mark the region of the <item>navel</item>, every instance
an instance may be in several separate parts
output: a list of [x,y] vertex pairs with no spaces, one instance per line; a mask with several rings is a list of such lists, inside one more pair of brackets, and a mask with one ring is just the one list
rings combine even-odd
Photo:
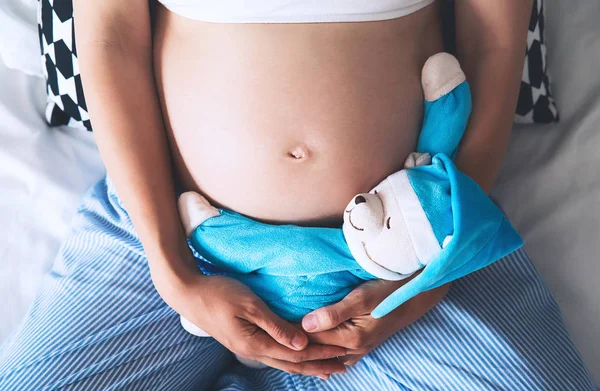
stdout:
[[289,157],[295,160],[307,160],[310,154],[309,151],[306,147],[301,145],[294,148],[289,151]]

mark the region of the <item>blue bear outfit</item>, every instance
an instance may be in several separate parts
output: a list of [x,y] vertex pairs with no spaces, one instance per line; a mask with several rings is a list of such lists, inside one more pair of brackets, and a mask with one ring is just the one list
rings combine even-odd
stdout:
[[[338,302],[364,281],[378,278],[363,269],[352,256],[341,228],[309,227],[264,224],[227,209],[219,209],[221,215],[207,219],[193,231],[190,240],[192,248],[221,273],[243,282],[264,301],[276,314],[290,321],[299,322],[304,315],[316,309]],[[522,246],[522,239],[497,207],[476,183],[456,168],[451,158],[455,156],[471,111],[471,97],[469,87],[466,81],[447,94],[432,102],[425,101],[424,120],[418,144],[418,152],[427,152],[433,155],[432,164],[407,169],[407,174],[440,243],[448,236],[453,237],[439,254],[424,267],[420,274],[386,298],[371,314],[376,318],[382,317],[419,293],[435,288],[480,269],[505,256]]]

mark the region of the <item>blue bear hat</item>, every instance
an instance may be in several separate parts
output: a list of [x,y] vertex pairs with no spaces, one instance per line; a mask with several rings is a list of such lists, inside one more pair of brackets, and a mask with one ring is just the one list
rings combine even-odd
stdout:
[[434,156],[430,165],[416,167],[405,170],[412,188],[402,191],[413,191],[419,201],[429,224],[430,233],[427,225],[421,222],[407,221],[407,226],[421,227],[421,231],[414,234],[423,236],[432,235],[440,247],[436,254],[429,259],[423,259],[424,268],[418,275],[397,290],[376,307],[371,316],[377,318],[382,317],[421,292],[436,288],[480,269],[515,251],[523,245],[522,239],[500,210],[473,180],[458,170],[450,158],[442,153]]

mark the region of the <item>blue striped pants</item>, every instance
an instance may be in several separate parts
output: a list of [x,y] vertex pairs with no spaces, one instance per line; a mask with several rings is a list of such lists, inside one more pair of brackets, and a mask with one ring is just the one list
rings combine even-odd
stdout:
[[334,375],[328,380],[287,374],[274,369],[254,370],[232,360],[232,354],[212,338],[201,338],[190,335],[180,326],[178,315],[162,301],[153,286],[144,252],[131,223],[110,181],[102,180],[87,193],[74,221],[73,232],[62,248],[25,320],[15,333],[0,349],[0,390],[200,390],[205,389],[240,390],[596,390],[595,385],[565,330],[557,304],[524,252],[520,251],[455,283],[446,298],[420,320],[399,332],[342,375]]

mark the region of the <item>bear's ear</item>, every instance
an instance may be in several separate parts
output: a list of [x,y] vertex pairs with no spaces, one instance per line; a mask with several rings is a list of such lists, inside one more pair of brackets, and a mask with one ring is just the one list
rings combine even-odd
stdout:
[[431,155],[428,153],[424,153],[414,152],[409,155],[405,161],[404,168],[410,168],[427,165],[430,165],[432,161]]

